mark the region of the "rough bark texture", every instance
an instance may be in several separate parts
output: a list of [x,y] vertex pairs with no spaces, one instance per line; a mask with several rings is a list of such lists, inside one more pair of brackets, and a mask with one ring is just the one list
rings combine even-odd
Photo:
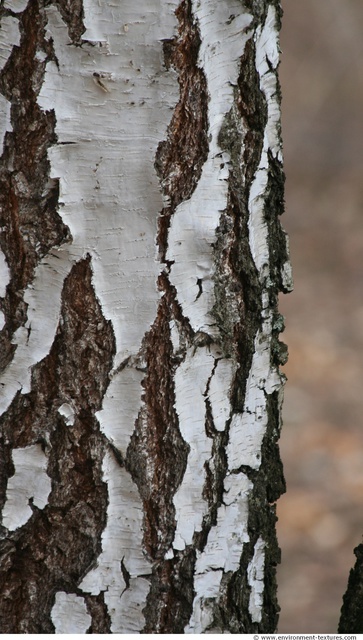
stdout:
[[280,555],[275,533],[275,503],[285,487],[278,446],[283,379],[278,366],[286,361],[286,347],[277,339],[284,326],[277,307],[279,293],[292,287],[286,238],[278,220],[284,208],[277,69],[281,11],[279,1],[213,0],[151,1],[143,11],[130,1],[115,10],[114,3],[17,0],[0,8],[4,38],[0,79],[1,105],[11,117],[2,119],[0,268],[3,279],[1,306],[1,383],[4,393],[0,423],[0,506],[3,510],[0,546],[0,628],[3,633],[135,633],[274,632],[278,621],[275,570]]
[[347,590],[343,598],[343,602],[338,630],[339,633],[354,633],[359,634],[363,633],[363,610],[362,606],[363,590],[363,545],[361,544],[353,550],[357,559],[354,567],[350,572]]

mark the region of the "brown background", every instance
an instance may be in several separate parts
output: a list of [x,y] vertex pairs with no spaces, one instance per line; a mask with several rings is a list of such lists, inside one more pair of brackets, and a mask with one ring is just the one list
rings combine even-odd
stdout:
[[362,115],[363,107],[363,2],[358,0],[283,0],[284,16],[281,44],[282,51],[281,78],[283,97],[283,132],[287,181],[286,210],[282,222],[289,234],[296,292],[281,298],[281,311],[285,315],[287,328],[283,337],[289,346],[290,360],[284,371],[289,379],[285,392],[284,427],[281,442],[288,492],[278,503],[278,533],[283,556],[279,574],[279,597],[281,608],[279,631],[283,633],[336,632],[340,610],[350,568],[354,562],[353,548],[362,541],[363,525],[363,155]]

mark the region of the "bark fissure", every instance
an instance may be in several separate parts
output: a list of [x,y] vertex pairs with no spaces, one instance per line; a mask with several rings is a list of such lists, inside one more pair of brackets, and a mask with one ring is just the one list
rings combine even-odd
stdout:
[[[144,503],[144,541],[146,549],[153,561],[160,561],[168,550],[174,537],[175,513],[173,498],[185,472],[186,460],[189,448],[180,435],[178,418],[175,408],[174,376],[178,361],[174,356],[170,333],[170,323],[174,319],[172,314],[173,302],[170,287],[164,294],[159,305],[157,318],[152,328],[145,338],[144,343],[145,362],[147,373],[143,382],[144,392],[143,400],[144,406],[141,410],[127,453],[127,464],[138,487]],[[173,459],[173,465],[168,465],[167,461]]]
[[168,229],[170,225],[170,218],[179,204],[190,197],[198,184],[203,166],[208,154],[208,99],[206,78],[203,71],[198,65],[198,56],[200,45],[200,36],[198,27],[193,16],[191,0],[183,0],[175,11],[179,22],[178,36],[163,43],[165,64],[167,68],[171,65],[178,73],[178,79],[180,96],[167,131],[167,138],[159,144],[155,160],[155,167],[161,183],[165,204],[159,219],[158,243],[161,261],[165,262],[166,258]]

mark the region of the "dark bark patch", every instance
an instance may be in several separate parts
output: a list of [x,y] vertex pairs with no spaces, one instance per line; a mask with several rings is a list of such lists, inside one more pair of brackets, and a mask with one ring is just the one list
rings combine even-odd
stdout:
[[175,401],[173,352],[169,322],[172,317],[173,301],[169,292],[164,294],[160,302],[156,320],[144,340],[143,350],[147,365],[147,373],[144,380],[144,407],[141,411],[127,452],[126,463],[139,489],[144,505],[144,542],[146,550],[153,560],[161,560],[174,538],[175,520],[175,508],[173,502],[174,495],[184,475],[189,447],[183,440],[179,430],[178,417],[174,407]]
[[[107,501],[107,489],[102,479],[102,462],[105,444],[95,413],[100,407],[108,383],[115,347],[111,325],[104,318],[93,289],[90,259],[86,258],[75,265],[66,279],[62,295],[61,321],[49,355],[33,368],[31,392],[23,396],[19,393],[2,419],[3,434],[13,447],[24,447],[35,442],[43,443],[48,459],[48,474],[52,480],[52,490],[45,508],[41,510],[33,506],[33,514],[26,524],[7,535],[7,540],[16,547],[0,577],[0,612],[3,632],[50,633],[55,632],[49,616],[58,589],[76,593],[78,584],[94,564],[101,550],[101,535],[106,523]],[[74,408],[74,424],[67,423],[57,410],[65,401]],[[96,613],[95,628],[107,628],[107,615]]]
[[102,591],[98,596],[88,595],[84,596],[88,611],[92,618],[92,622],[87,633],[96,634],[111,634],[111,620],[109,615],[107,606],[104,599],[104,594]]
[[[230,356],[237,351],[240,366],[236,379],[234,403],[236,411],[242,411],[244,401],[245,387],[254,349],[254,339],[261,322],[261,297],[262,291],[249,243],[248,216],[249,218],[248,203],[250,190],[261,156],[263,145],[264,131],[267,121],[267,104],[259,85],[259,76],[256,67],[254,39],[251,37],[247,42],[241,59],[239,76],[235,93],[234,105],[225,118],[218,139],[221,149],[229,153],[231,161],[227,207],[220,220],[215,247],[215,261],[216,265],[215,288],[216,303],[213,312],[219,326],[225,355]],[[244,127],[241,128],[241,117]]]
[[261,301],[262,291],[257,272],[251,252],[249,243],[247,197],[246,191],[240,189],[241,174],[232,171],[230,177],[228,198],[226,212],[222,214],[217,232],[217,240],[215,246],[215,262],[216,266],[215,283],[215,296],[216,302],[213,310],[213,314],[217,321],[220,332],[223,349],[226,357],[234,356],[238,359],[239,366],[236,376],[232,398],[232,403],[234,410],[239,412],[243,411],[246,385],[254,351],[254,342],[256,334],[261,325],[261,315],[262,305]]
[[284,190],[285,176],[281,163],[269,153],[268,155],[269,163],[269,168],[267,190],[267,195],[265,203],[264,214],[268,227],[268,232],[271,278],[275,285],[277,295],[279,291],[288,292],[283,282],[281,273],[283,266],[289,259],[287,244],[286,234],[282,227],[279,219],[284,211]]
[[341,610],[341,615],[338,629],[338,633],[359,634],[363,633],[363,609],[362,605],[363,597],[363,544],[360,544],[353,550],[356,557],[356,562],[354,567],[350,572],[347,590],[343,598],[343,604]]
[[179,31],[177,39],[164,42],[164,55],[166,68],[172,66],[177,70],[180,89],[180,96],[167,131],[167,138],[159,144],[155,160],[155,167],[160,180],[164,196],[168,199],[168,206],[164,207],[159,220],[158,242],[162,261],[164,261],[167,247],[167,235],[171,216],[179,204],[190,197],[198,183],[204,163],[208,154],[208,99],[206,79],[204,73],[198,66],[198,56],[200,45],[200,37],[198,27],[194,22],[190,0],[183,0],[176,11],[179,22]]
[[[160,275],[159,286],[163,293],[155,322],[143,341],[143,352],[147,365],[147,371],[144,381],[144,406],[139,415],[126,457],[126,464],[138,486],[144,507],[144,546],[154,563],[149,594],[144,612],[146,623],[142,633],[182,633],[192,613],[193,594],[193,574],[196,556],[195,547],[190,545],[184,552],[174,552],[173,560],[165,560],[164,556],[172,544],[176,525],[173,498],[184,476],[189,448],[180,434],[178,418],[174,405],[175,401],[174,378],[176,369],[193,337],[193,333],[187,320],[183,316],[173,288],[164,273]],[[180,330],[181,352],[173,353],[169,323],[172,319],[177,322]]]
[[245,181],[246,188],[247,202],[251,184],[260,161],[263,145],[264,132],[267,122],[267,106],[265,97],[260,88],[260,77],[256,67],[256,49],[254,39],[250,38],[246,43],[244,52],[241,59],[240,72],[238,79],[238,92],[236,104],[245,124],[246,131],[243,142],[244,146],[242,170]]
[[6,500],[6,495],[7,479],[14,474],[14,467],[11,456],[11,447],[8,442],[4,437],[1,433],[0,440],[0,510],[1,512]]
[[63,19],[67,26],[70,39],[73,44],[77,45],[81,45],[81,37],[86,29],[83,22],[84,18],[83,0],[55,0],[55,4],[59,9]]
[[50,353],[38,364],[33,367],[31,384],[32,390],[27,394],[17,393],[9,408],[0,421],[2,432],[6,436],[13,447],[23,447],[41,440],[47,443],[49,436],[54,430],[59,419],[58,408],[66,402],[84,415],[93,414],[100,409],[103,395],[108,384],[108,374],[111,369],[115,347],[111,323],[104,319],[101,308],[94,295],[90,259],[88,258],[75,265],[66,279],[62,295],[61,318]]
[[264,477],[264,483],[266,486],[266,503],[270,504],[275,503],[278,499],[286,490],[286,486],[278,443],[280,436],[281,427],[280,404],[278,391],[266,396],[268,420],[268,424],[262,447],[262,458],[261,473]]
[[175,552],[174,559],[159,564],[154,567],[150,591],[144,612],[146,623],[142,633],[183,633],[192,613],[194,593],[193,587],[196,553],[194,547],[189,547],[183,552]]
[[53,247],[69,240],[69,231],[57,212],[58,192],[58,182],[49,178],[50,166],[46,150],[56,141],[54,113],[44,113],[37,103],[37,97],[44,77],[46,61],[39,60],[35,54],[41,49],[47,56],[51,56],[51,45],[45,39],[46,18],[40,2],[33,0],[19,18],[21,41],[19,46],[14,48],[0,76],[0,91],[11,103],[11,119],[13,131],[6,134],[3,153],[0,162],[0,225],[3,230],[0,234],[0,245],[9,266],[11,278],[5,299],[1,301],[1,309],[5,315],[6,324],[0,333],[0,348],[4,354],[3,367],[7,366],[13,355],[15,349],[11,342],[14,332],[26,322],[27,307],[23,299],[24,290],[33,279],[34,271],[41,258]]

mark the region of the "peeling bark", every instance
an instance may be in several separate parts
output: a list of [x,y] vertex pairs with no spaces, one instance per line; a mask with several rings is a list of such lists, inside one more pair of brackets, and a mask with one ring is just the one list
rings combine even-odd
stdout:
[[[39,443],[47,458],[47,471],[52,489],[42,510],[28,494],[29,489],[26,485],[14,495],[8,492],[4,508],[4,516],[9,509],[9,502],[13,503],[15,512],[28,502],[30,509],[26,523],[1,533],[12,551],[1,579],[0,616],[2,632],[31,633],[55,631],[49,616],[57,591],[77,591],[77,583],[95,562],[100,551],[100,537],[105,524],[105,515],[107,504],[107,490],[102,478],[102,460],[106,445],[95,416],[105,390],[114,352],[114,343],[110,323],[104,320],[92,286],[89,258],[76,264],[65,281],[59,326],[50,354],[33,369],[31,391],[27,394],[18,393],[0,421],[4,445],[17,453],[30,444]],[[73,420],[67,420],[58,409],[66,403],[73,408]]]
[[24,291],[34,277],[34,271],[41,258],[49,252],[52,247],[66,241],[68,236],[68,230],[57,211],[58,183],[49,179],[50,168],[47,150],[56,140],[54,114],[43,112],[37,103],[37,97],[44,75],[46,62],[53,55],[51,42],[45,39],[45,15],[37,1],[28,4],[18,18],[11,18],[14,32],[19,31],[15,41],[20,43],[11,49],[12,41],[8,42],[8,56],[1,72],[1,92],[9,106],[10,114],[9,121],[5,123],[3,151],[0,163],[0,178],[1,220],[0,247],[5,257],[9,272],[5,297],[0,304],[5,323],[1,330],[0,339],[2,357],[1,370],[7,366],[16,348],[12,340],[15,332],[26,322],[27,305],[24,299]]
[[275,502],[285,488],[278,446],[284,378],[278,367],[286,361],[286,347],[278,339],[284,323],[278,312],[278,293],[292,288],[286,236],[278,220],[284,208],[278,74],[279,1],[151,0],[146,4],[53,0],[15,0],[0,7],[3,43],[0,53],[1,158],[0,309],[1,331],[0,504],[2,515],[0,550],[0,626],[3,633],[254,633],[275,631],[278,617],[275,574],[280,555],[275,533]]

